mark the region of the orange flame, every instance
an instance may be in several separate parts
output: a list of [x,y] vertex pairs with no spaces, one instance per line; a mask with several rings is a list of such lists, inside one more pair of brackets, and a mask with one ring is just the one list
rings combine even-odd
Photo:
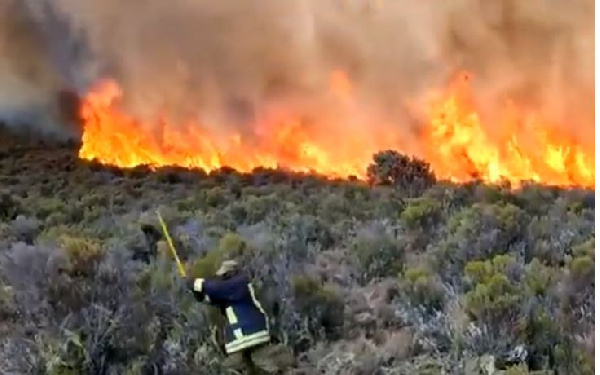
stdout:
[[[84,129],[79,157],[125,168],[141,165],[156,167],[169,165],[211,170],[227,166],[246,172],[260,166],[271,168],[283,167],[300,172],[313,172],[332,177],[345,177],[353,175],[364,180],[366,168],[376,151],[393,148],[403,150],[399,128],[381,124],[351,130],[334,121],[322,120],[318,125],[287,114],[272,114],[260,120],[249,135],[229,131],[224,135],[198,123],[176,126],[163,120],[155,124],[146,124],[138,121],[117,107],[122,92],[114,81],[105,81],[86,96],[81,109]],[[595,187],[595,154],[545,122],[535,114],[526,113],[513,106],[506,109],[498,126],[505,134],[501,137],[491,137],[473,103],[468,85],[464,80],[458,80],[441,96],[431,101],[428,125],[424,127],[420,142],[421,157],[428,161],[439,178],[462,182],[477,178],[490,182],[510,181],[515,187],[525,180],[567,186]],[[332,94],[339,99],[351,103],[354,99],[353,84],[343,72],[337,71],[332,74],[330,83]]]
[[563,186],[572,186],[595,187],[595,154],[593,149],[587,150],[558,127],[546,123],[536,114],[518,110],[514,105],[509,105],[501,115],[498,125],[505,135],[497,139],[490,136],[481,122],[481,117],[474,109],[468,83],[468,76],[461,76],[441,99],[434,100],[431,109],[431,121],[424,138],[427,151],[427,158],[437,172],[438,177],[447,178],[457,181],[464,181],[476,177],[492,182],[507,181],[518,187],[522,181],[531,181]]

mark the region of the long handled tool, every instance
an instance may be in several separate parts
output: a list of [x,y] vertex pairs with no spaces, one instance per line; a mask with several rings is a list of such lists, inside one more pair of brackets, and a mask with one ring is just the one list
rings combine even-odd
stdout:
[[[184,268],[177,254],[176,249],[173,243],[165,223],[159,211],[156,210],[157,215],[163,231],[164,235],[171,250],[173,256],[177,264],[179,272],[182,278],[186,278],[186,273]],[[214,328],[209,328],[211,340],[217,352],[223,355],[223,351],[217,339],[216,332],[216,327],[212,327]],[[208,320],[207,314],[203,312],[205,319]]]
[[179,272],[181,276],[181,277],[186,278],[186,273],[184,268],[177,254],[175,247],[169,234],[165,223],[159,211],[157,209],[156,211],[157,215],[168,244],[171,250],[173,256],[177,264]]

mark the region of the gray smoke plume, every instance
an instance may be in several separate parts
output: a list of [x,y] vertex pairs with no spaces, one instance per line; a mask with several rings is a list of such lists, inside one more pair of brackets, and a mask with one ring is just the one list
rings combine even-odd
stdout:
[[5,0],[0,3],[0,121],[4,121],[17,126],[33,123],[40,123],[40,129],[51,131],[58,130],[51,121],[46,121],[46,114],[52,111],[51,101],[55,91],[60,88],[60,81],[53,70],[43,51],[43,42],[33,26],[24,7],[20,6],[18,2]]
[[[593,139],[594,123],[594,0],[453,0],[437,1],[415,0],[121,0],[2,0],[0,31],[0,118],[34,124],[41,130],[56,129],[62,120],[55,103],[56,93],[64,89],[84,94],[98,79],[114,78],[124,90],[124,109],[139,118],[152,119],[164,112],[177,123],[195,117],[215,131],[230,129],[252,133],[246,126],[267,109],[289,110],[307,118],[331,119],[332,126],[367,134],[374,122],[404,128],[407,151],[424,115],[406,103],[418,103],[427,92],[444,87],[451,76],[464,68],[475,75],[475,92],[488,117],[493,118],[508,97],[526,107],[540,111],[569,130],[580,141]],[[345,71],[351,82],[358,105],[347,105],[331,98],[330,79],[333,71]]]

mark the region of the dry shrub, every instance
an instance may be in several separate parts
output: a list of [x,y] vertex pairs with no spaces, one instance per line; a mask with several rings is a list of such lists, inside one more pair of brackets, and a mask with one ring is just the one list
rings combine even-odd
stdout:
[[411,357],[414,352],[414,337],[412,332],[408,329],[403,329],[396,331],[384,331],[384,341],[380,346],[380,355],[385,363],[392,363],[392,362],[405,360]]

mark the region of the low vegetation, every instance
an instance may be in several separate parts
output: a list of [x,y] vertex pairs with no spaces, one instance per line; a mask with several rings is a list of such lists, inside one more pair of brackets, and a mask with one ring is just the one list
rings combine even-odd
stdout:
[[173,168],[152,171],[145,167],[123,170],[77,160],[73,147],[38,146],[4,148],[0,163],[0,374],[222,374],[221,355],[210,327],[219,323],[218,314],[197,303],[186,291],[160,233],[154,211],[160,209],[189,272],[198,276],[211,276],[222,258],[236,254],[257,282],[258,289],[271,318],[276,339],[294,349],[298,359],[297,374],[474,374],[473,364],[492,357],[497,363],[517,346],[528,352],[523,363],[505,366],[507,374],[528,374],[550,369],[557,374],[592,374],[594,370],[594,191],[528,185],[513,191],[505,185],[466,184],[460,185],[437,181],[426,163],[389,151],[376,155],[369,169],[370,185],[354,181],[329,181],[318,177],[258,169],[247,175],[226,169],[209,173]]

